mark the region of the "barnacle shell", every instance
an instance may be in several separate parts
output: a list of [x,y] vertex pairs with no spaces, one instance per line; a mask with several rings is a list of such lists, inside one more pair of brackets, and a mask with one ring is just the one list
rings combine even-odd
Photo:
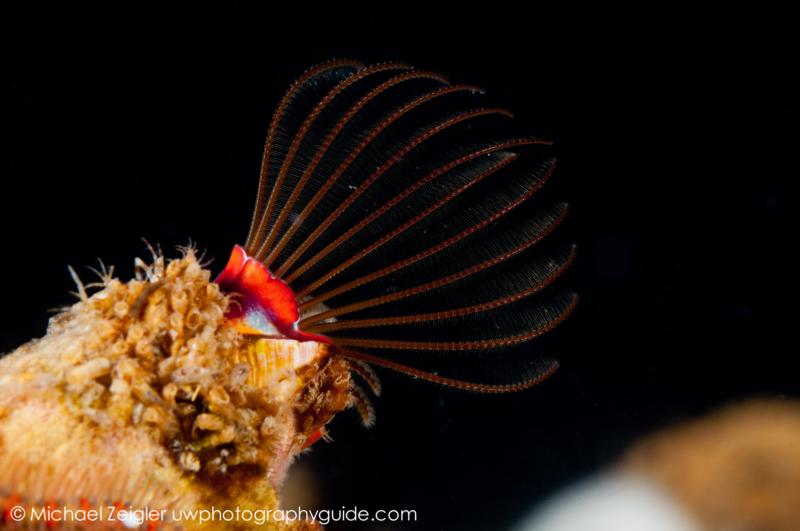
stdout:
[[[279,487],[294,456],[300,451],[306,439],[348,404],[349,373],[345,362],[329,354],[327,345],[280,338],[249,337],[240,333],[224,316],[230,302],[190,251],[166,265],[160,256],[145,271],[146,277],[125,283],[106,277],[101,290],[54,317],[44,338],[34,340],[0,360],[0,506],[16,503],[33,507],[49,503],[67,506],[118,504],[159,510],[188,509],[208,507],[277,508]],[[275,529],[308,525],[274,523]]]

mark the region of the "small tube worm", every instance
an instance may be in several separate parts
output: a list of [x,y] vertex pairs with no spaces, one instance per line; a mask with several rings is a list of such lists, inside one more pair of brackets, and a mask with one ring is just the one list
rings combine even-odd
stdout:
[[[452,84],[442,75],[393,62],[367,66],[352,60],[334,60],[307,70],[280,100],[268,130],[252,222],[244,244],[235,246],[225,267],[213,280],[191,248],[169,263],[155,250],[151,263],[136,259],[136,278],[124,284],[103,267],[99,291],[90,295],[74,274],[81,300],[52,319],[45,337],[32,341],[0,360],[0,498],[6,523],[11,506],[89,507],[107,504],[162,510],[214,507],[278,507],[278,491],[293,457],[327,434],[324,426],[341,410],[353,406],[368,426],[376,419],[367,391],[381,392],[373,365],[448,387],[483,393],[517,392],[539,383],[556,371],[556,361],[526,348],[523,360],[506,354],[553,329],[571,314],[577,298],[553,285],[575,258],[574,246],[554,246],[548,237],[566,217],[567,205],[542,200],[539,193],[555,170],[556,161],[545,154],[550,142],[530,137],[495,137],[508,126],[510,112],[476,103],[482,91],[473,86]],[[477,381],[448,373],[467,359],[480,362]],[[313,527],[309,522],[271,523],[275,529]],[[504,380],[487,378],[490,367],[507,367]],[[164,518],[155,527],[193,526]]]

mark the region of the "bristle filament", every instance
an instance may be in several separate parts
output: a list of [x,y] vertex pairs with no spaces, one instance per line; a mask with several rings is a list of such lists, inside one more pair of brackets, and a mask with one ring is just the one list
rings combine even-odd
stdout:
[[433,290],[463,279],[490,268],[523,252],[543,239],[549,234],[561,223],[568,213],[568,209],[566,207],[559,216],[542,232],[506,252],[447,276],[416,286],[390,294],[368,299],[329,310],[312,315],[300,321],[302,327],[334,317],[351,313],[372,307],[403,299]]
[[[376,137],[399,119],[414,109],[438,97],[461,92],[479,92],[480,88],[470,85],[456,85],[441,88],[425,94],[413,100],[392,113],[368,133],[340,164],[306,206],[300,215],[300,219],[305,219],[327,193],[336,183],[341,176]],[[317,239],[327,228],[329,224],[323,223],[312,232],[291,254],[276,270],[276,274],[283,277],[288,270]]]
[[350,386],[350,405],[356,408],[361,418],[363,426],[368,428],[374,425],[376,418],[375,411],[370,399],[366,392],[357,384],[351,381]]
[[[417,190],[431,181],[461,165],[485,155],[502,150],[520,146],[547,143],[540,139],[531,138],[527,139],[517,139],[492,145],[475,151],[451,161],[430,173],[397,195],[357,223],[319,251],[306,262],[312,264],[324,258],[349,239],[379,218]],[[410,220],[388,233],[378,241],[361,251],[357,254],[320,277],[315,282],[303,289],[302,295],[309,293],[334,277],[376,249],[416,224],[436,210],[479,182],[512,162],[517,155],[512,154],[458,189],[454,191],[421,212]],[[294,280],[290,276],[289,281]],[[297,270],[296,275],[302,268]]]
[[332,60],[315,66],[309,69],[293,83],[281,100],[274,113],[269,127],[261,164],[259,181],[257,190],[255,207],[245,247],[251,251],[255,242],[259,240],[265,228],[265,219],[269,219],[271,212],[265,211],[271,209],[271,205],[265,205],[268,176],[269,161],[271,156],[275,134],[283,116],[292,100],[302,86],[311,79],[325,71],[347,66],[357,67],[363,65],[359,61],[344,59],[342,60]]
[[[346,210],[376,181],[392,167],[414,149],[432,137],[451,127],[468,120],[483,116],[494,115],[511,116],[507,110],[496,108],[480,108],[460,113],[430,127],[416,136],[390,157],[350,194],[306,240],[309,245],[320,235],[327,230],[340,215]],[[309,259],[286,277],[286,282],[291,282],[315,264]]]
[[[448,79],[437,73],[429,71],[410,71],[391,78],[372,89],[358,100],[340,119],[327,135],[321,146],[317,149],[312,160],[304,172],[296,188],[292,191],[292,195],[284,208],[290,208],[296,201],[297,197],[309,179],[332,144],[344,128],[361,109],[383,92],[403,82],[420,79],[431,79],[444,83],[448,83]],[[303,209],[297,217],[297,221],[290,226],[287,231],[270,251],[264,261],[265,264],[270,264],[276,259],[280,252],[289,242],[308,215],[316,206],[323,195],[317,194]],[[276,270],[276,275],[282,275],[291,263],[287,261]]]
[[[547,171],[542,179],[538,180],[536,184],[518,198],[474,225],[415,255],[399,261],[384,268],[356,279],[324,293],[310,298],[301,305],[301,311],[367,283],[393,273],[442,251],[506,215],[535,194],[551,176],[555,168],[556,161],[552,160]],[[305,288],[298,290],[298,296],[303,297],[309,295],[313,289],[323,284],[327,277],[322,277]]]
[[557,317],[543,326],[518,334],[498,338],[469,341],[425,341],[403,340],[373,339],[337,336],[332,338],[335,344],[340,346],[366,348],[400,350],[429,350],[448,351],[485,350],[508,347],[539,337],[554,328],[569,316],[577,305],[577,296],[573,295],[568,305]]
[[572,246],[569,254],[564,262],[547,276],[543,281],[524,290],[518,291],[510,295],[473,305],[441,311],[389,317],[354,320],[343,320],[307,326],[305,329],[310,332],[319,333],[326,333],[331,331],[357,329],[384,326],[392,326],[458,318],[468,315],[489,311],[518,301],[531,296],[541,291],[550,285],[562,275],[573,264],[575,255],[575,246]]
[[354,359],[349,359],[347,361],[351,371],[358,375],[370,388],[374,395],[380,396],[382,390],[381,383],[379,378],[370,365],[362,361]]
[[558,368],[558,362],[554,360],[548,360],[546,368],[533,376],[512,384],[487,384],[448,378],[363,352],[346,349],[337,349],[337,353],[344,358],[351,360],[355,359],[416,378],[443,386],[471,392],[490,394],[510,393],[517,392],[530,388],[541,383],[553,375]]
[[[347,77],[330,90],[315,106],[305,119],[294,137],[277,176],[275,186],[273,190],[277,192],[284,180],[295,158],[299,148],[312,125],[333,99],[355,83],[373,74],[393,69],[410,68],[409,66],[401,63],[382,63],[365,68]],[[276,219],[269,228],[266,236],[260,244],[254,256],[259,259],[263,259],[266,251],[274,240],[280,228],[287,218],[296,199],[305,183],[298,183],[294,188],[290,197],[280,210]],[[270,265],[268,260],[263,260],[266,266]],[[265,222],[269,222],[268,218]]]

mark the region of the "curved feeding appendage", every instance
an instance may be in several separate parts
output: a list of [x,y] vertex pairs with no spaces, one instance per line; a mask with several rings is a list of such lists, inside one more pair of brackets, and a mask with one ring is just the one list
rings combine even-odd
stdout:
[[[137,278],[125,283],[104,271],[99,291],[89,296],[79,280],[79,301],[53,318],[46,334],[0,360],[0,505],[90,507],[107,504],[160,510],[217,507],[277,508],[277,492],[294,457],[325,435],[328,422],[343,408],[356,408],[366,426],[376,421],[369,395],[381,393],[375,366],[445,386],[486,394],[521,391],[547,379],[558,368],[555,359],[530,342],[561,324],[575,308],[577,297],[559,288],[556,282],[575,260],[574,246],[557,244],[551,236],[567,215],[567,205],[548,199],[544,189],[557,168],[544,139],[510,134],[510,112],[476,102],[482,92],[474,86],[452,84],[442,75],[396,63],[366,66],[351,60],[335,60],[307,70],[279,103],[269,127],[251,229],[243,246],[235,246],[225,267],[214,280],[190,249],[168,263],[156,252],[150,265],[137,259]],[[158,527],[194,525],[164,518]],[[275,529],[306,526],[271,522]]]

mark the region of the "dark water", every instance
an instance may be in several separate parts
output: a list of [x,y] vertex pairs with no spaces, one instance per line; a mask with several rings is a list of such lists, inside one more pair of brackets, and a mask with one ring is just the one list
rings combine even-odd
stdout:
[[789,290],[795,275],[794,199],[787,191],[798,175],[798,85],[791,57],[798,44],[786,13],[704,12],[668,5],[648,10],[550,2],[528,7],[496,3],[431,11],[426,4],[312,7],[280,12],[267,7],[161,8],[150,11],[41,10],[4,16],[3,125],[5,132],[0,209],[4,278],[0,350],[7,351],[44,331],[49,308],[69,303],[67,265],[92,264],[98,256],[126,277],[132,273],[132,256],[145,254],[140,236],[169,249],[192,238],[221,266],[231,246],[245,236],[268,119],[285,86],[307,66],[331,57],[354,56],[368,60],[403,60],[487,87],[492,101],[512,109],[534,134],[554,139],[561,164],[554,187],[574,207],[567,231],[579,246],[579,260],[568,280],[582,296],[578,312],[551,339],[563,366],[554,378],[535,390],[514,396],[486,397],[447,391],[385,374],[385,396],[377,400],[378,424],[370,432],[360,429],[355,414],[345,413],[331,425],[335,444],[322,444],[307,458],[320,476],[323,507],[414,508],[420,521],[396,529],[502,529],[550,492],[613,461],[637,435],[736,399],[756,395],[798,395],[797,360],[789,329],[798,311]]

